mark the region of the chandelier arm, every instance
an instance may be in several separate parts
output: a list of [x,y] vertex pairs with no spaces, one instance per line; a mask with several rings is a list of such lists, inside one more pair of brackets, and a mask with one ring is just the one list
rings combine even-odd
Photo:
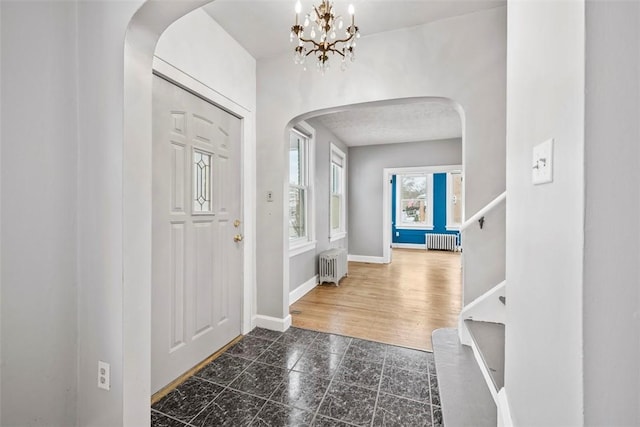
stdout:
[[[332,48],[338,43],[345,43],[353,39],[355,35],[351,35],[349,38],[337,40],[329,44],[326,50],[336,50]],[[318,42],[313,39],[308,39],[300,37],[299,36],[299,40],[306,43],[311,43],[317,48],[324,46],[324,42]]]
[[300,40],[306,43],[313,43],[317,45],[319,44],[314,40],[312,39],[307,39],[300,37],[299,36],[299,40]]
[[354,35],[351,35],[349,38],[336,40],[333,42],[329,44],[329,46],[330,48],[334,46],[335,44],[340,43],[345,43],[353,39],[354,37]]
[[317,52],[327,53],[331,52],[332,53],[336,53],[343,57],[345,56],[342,52],[336,49],[329,49],[324,51],[320,49],[314,49],[309,51],[304,55],[307,56]]

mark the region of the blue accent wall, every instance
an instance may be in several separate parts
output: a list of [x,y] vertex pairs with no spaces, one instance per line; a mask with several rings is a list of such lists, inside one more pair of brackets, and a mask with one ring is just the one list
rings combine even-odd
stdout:
[[460,233],[457,231],[446,230],[447,212],[447,173],[437,173],[433,175],[434,208],[433,215],[433,230],[419,229],[408,229],[396,228],[396,175],[392,176],[392,243],[418,244],[425,244],[425,233],[454,234],[458,236],[458,244],[460,244]]

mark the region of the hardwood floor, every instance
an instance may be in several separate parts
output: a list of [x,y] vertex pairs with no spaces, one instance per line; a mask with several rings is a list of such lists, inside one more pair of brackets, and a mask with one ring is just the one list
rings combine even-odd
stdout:
[[462,298],[460,253],[402,249],[393,249],[393,263],[387,265],[349,262],[349,276],[341,280],[339,288],[332,284],[319,285],[290,307],[293,325],[297,327],[339,334],[418,349],[431,350],[431,334],[434,329],[445,327],[456,327]]

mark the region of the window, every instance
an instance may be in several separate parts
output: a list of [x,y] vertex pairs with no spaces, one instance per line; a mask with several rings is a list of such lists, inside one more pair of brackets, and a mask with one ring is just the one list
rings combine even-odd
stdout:
[[193,155],[193,213],[197,214],[212,213],[212,198],[211,171],[212,155],[195,149],[194,148]]
[[433,174],[403,174],[396,177],[396,193],[397,197],[396,204],[397,209],[396,214],[396,228],[410,228],[433,229]]
[[462,224],[463,214],[462,191],[463,178],[461,172],[452,172],[447,174],[447,220],[446,229],[451,230],[459,230]]
[[332,241],[344,238],[346,236],[345,193],[345,175],[346,157],[343,151],[333,144],[331,144],[330,153],[330,210],[330,240]]
[[288,217],[289,229],[290,255],[293,256],[315,247],[312,216],[313,212],[312,186],[309,181],[313,175],[312,170],[312,153],[310,137],[295,129],[291,131],[289,154],[289,210]]

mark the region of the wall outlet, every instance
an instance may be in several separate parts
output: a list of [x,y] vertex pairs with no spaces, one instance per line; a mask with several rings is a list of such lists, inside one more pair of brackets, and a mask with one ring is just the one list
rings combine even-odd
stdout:
[[102,361],[98,361],[98,388],[106,390],[110,390],[110,364]]

